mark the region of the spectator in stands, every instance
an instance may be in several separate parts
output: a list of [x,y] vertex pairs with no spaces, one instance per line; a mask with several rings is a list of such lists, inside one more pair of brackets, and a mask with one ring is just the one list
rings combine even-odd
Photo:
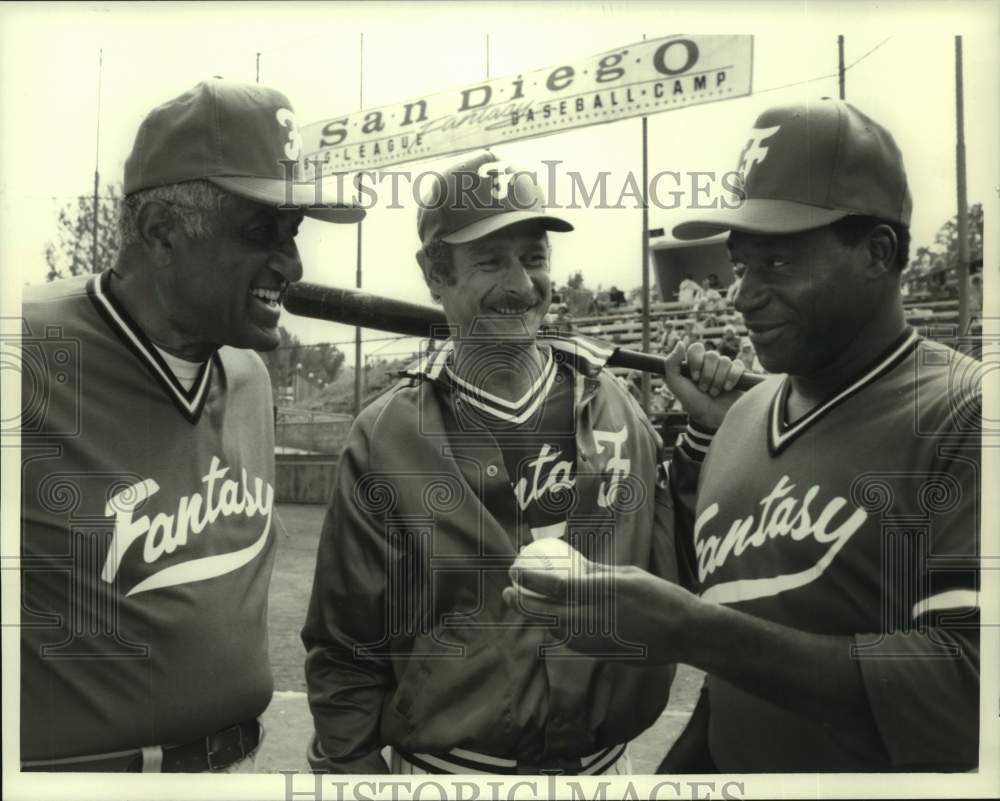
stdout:
[[969,308],[975,310],[981,310],[983,306],[983,279],[981,271],[969,275]]
[[556,326],[558,331],[563,334],[570,334],[573,330],[573,319],[567,304],[561,302],[556,314]]
[[678,291],[678,302],[689,306],[694,304],[700,296],[702,292],[701,287],[696,283],[689,272],[681,282]]
[[738,357],[743,363],[748,371],[759,373],[764,373],[765,371],[757,357],[752,343],[748,337],[741,340]]
[[740,341],[735,328],[732,324],[725,324],[723,331],[723,336],[719,343],[718,348],[720,354],[730,357],[732,359],[736,359],[740,350]]
[[684,326],[681,341],[687,348],[691,343],[703,340],[704,330],[704,326],[697,320],[688,320]]
[[665,318],[660,320],[659,345],[659,351],[665,355],[671,353],[676,344],[681,338],[673,323],[669,320]]
[[610,305],[615,308],[626,304],[627,300],[624,292],[620,290],[614,285],[612,285],[608,292],[608,300]]
[[730,308],[734,306],[736,296],[739,290],[746,267],[742,264],[738,264],[733,267],[735,277],[733,282],[727,289],[725,297],[726,304]]
[[720,292],[712,284],[712,278],[716,278],[714,283],[718,284],[718,278],[713,274],[704,280],[702,292],[694,304],[695,313],[708,326],[716,324],[718,314],[726,311],[726,303]]
[[546,330],[563,334],[567,334],[571,332],[573,327],[572,318],[565,303],[559,303],[552,306],[544,319],[543,326]]
[[718,346],[715,340],[711,339],[707,339],[703,342],[706,351],[718,350]]

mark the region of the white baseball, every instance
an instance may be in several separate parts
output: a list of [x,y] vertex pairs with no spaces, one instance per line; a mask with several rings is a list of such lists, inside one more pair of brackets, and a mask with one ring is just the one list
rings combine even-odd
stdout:
[[[529,570],[533,572],[549,572],[572,578],[586,574],[589,570],[590,561],[564,540],[560,538],[545,538],[531,543],[522,549],[514,562],[513,571],[515,576],[519,570]],[[528,596],[545,597],[529,589],[512,580],[513,585],[521,592]]]

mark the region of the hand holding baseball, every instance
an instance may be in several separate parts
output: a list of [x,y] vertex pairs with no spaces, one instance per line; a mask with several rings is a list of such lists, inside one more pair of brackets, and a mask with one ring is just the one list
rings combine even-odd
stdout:
[[569,581],[582,578],[602,567],[591,561],[561,538],[548,538],[534,541],[521,550],[510,570],[510,574],[513,587],[523,595],[538,598],[558,595],[564,592]]
[[591,562],[562,540],[540,540],[525,548],[510,569],[513,586],[504,589],[503,598],[511,608],[531,614],[556,617],[560,628],[586,621],[585,630],[613,632],[612,636],[589,636],[568,638],[565,644],[577,651],[606,656],[611,650],[630,655],[637,645],[646,647],[646,658],[637,662],[666,664],[684,661],[685,641],[698,628],[692,621],[702,603],[697,597],[681,587],[633,566],[612,566]]

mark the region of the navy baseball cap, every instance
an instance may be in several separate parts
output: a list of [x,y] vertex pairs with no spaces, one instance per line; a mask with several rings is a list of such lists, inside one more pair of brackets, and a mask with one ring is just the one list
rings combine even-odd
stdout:
[[565,232],[574,230],[570,223],[546,212],[544,196],[533,174],[501,162],[490,151],[482,151],[474,156],[450,167],[442,173],[433,175],[433,184],[423,194],[418,212],[418,233],[423,247],[435,240],[456,244],[474,241],[505,227],[528,220],[538,221],[546,230]]
[[793,233],[824,226],[849,215],[866,215],[909,226],[912,204],[902,157],[893,137],[885,128],[846,102],[826,98],[812,102],[772,108],[760,114],[740,155],[737,171],[742,178],[741,204],[736,209],[716,208],[673,227],[673,237],[683,240],[701,239],[731,230],[779,234]]
[[[152,110],[140,125],[132,151],[125,164],[123,190],[126,195],[145,189],[199,179],[205,179],[236,195],[264,204],[299,206],[307,216],[328,222],[355,223],[365,217],[365,211],[348,203],[325,201],[317,207],[314,183],[304,183],[301,154],[301,140],[291,103],[281,92],[262,86],[214,79],[199,83],[192,89]],[[296,161],[292,172],[295,183],[288,184],[285,161]]]

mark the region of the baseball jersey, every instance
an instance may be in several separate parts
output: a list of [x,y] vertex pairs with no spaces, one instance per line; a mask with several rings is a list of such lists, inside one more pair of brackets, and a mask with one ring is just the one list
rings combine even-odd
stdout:
[[[484,418],[468,408],[478,396],[447,378],[450,342],[431,354],[357,417],[339,463],[331,504],[320,539],[312,597],[302,637],[307,650],[306,677],[318,744],[315,754],[338,760],[355,759],[389,745],[428,764],[469,765],[470,754],[480,757],[479,772],[493,772],[512,761],[536,765],[601,753],[611,760],[623,745],[655,722],[668,697],[673,668],[643,664],[636,644],[629,660],[583,657],[568,647],[550,625],[529,620],[502,600],[518,550],[565,519],[565,539],[593,561],[635,565],[672,581],[677,578],[673,501],[667,488],[656,483],[662,442],[634,400],[604,366],[612,351],[575,337],[547,339],[540,351],[556,361],[551,387],[533,416],[528,393],[525,424],[539,416],[537,428],[516,433],[517,423],[482,431]],[[560,406],[572,399],[567,429]],[[491,364],[507,369],[509,352]],[[575,453],[571,472],[558,466]]]
[[980,399],[977,362],[908,331],[847,388],[797,421],[785,419],[788,378],[773,377],[735,403],[712,443],[700,478],[693,551],[702,598],[804,631],[853,638],[852,655],[861,670],[871,709],[888,757],[859,752],[828,734],[821,721],[805,719],[714,677],[709,678],[711,753],[721,771],[855,771],[940,766],[974,766],[978,751],[978,531]]
[[456,410],[456,434],[483,430],[493,437],[500,449],[515,498],[517,510],[524,525],[518,527],[518,531],[529,530],[532,540],[564,536],[571,495],[576,481],[576,442],[573,397],[573,375],[565,363],[558,363],[552,350],[545,350],[541,371],[521,399],[509,401],[487,392],[457,376],[447,364],[442,371],[445,379],[451,384]]
[[24,761],[47,760],[187,742],[261,714],[272,693],[266,621],[266,593],[274,557],[273,422],[268,374],[254,352],[222,347],[202,367],[190,391],[183,389],[147,338],[114,297],[111,272],[28,289],[23,305],[21,754]]

